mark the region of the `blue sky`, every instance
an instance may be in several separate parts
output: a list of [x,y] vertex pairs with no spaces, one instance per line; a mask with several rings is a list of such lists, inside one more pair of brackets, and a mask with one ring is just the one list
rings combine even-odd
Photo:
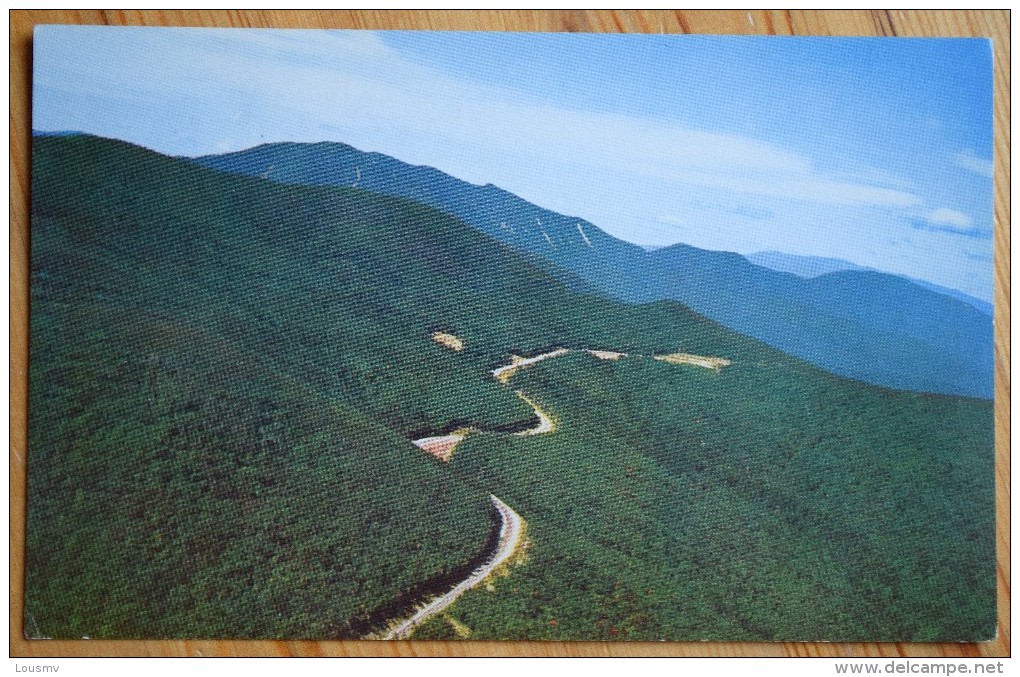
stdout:
[[271,141],[339,141],[418,164],[427,164],[474,183],[493,183],[549,209],[586,219],[617,237],[652,247],[682,242],[705,248],[749,253],[765,250],[848,259],[857,264],[929,280],[992,300],[992,55],[989,41],[970,39],[739,38],[710,36],[222,30],[51,26],[36,29],[33,127],[42,131],[75,130],[123,139],[169,154],[192,155],[236,150]]

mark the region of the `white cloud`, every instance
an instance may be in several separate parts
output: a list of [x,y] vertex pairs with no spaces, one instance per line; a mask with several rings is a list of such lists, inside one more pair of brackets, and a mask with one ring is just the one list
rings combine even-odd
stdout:
[[[132,71],[118,72],[103,58],[76,51],[71,35],[50,53],[60,53],[63,63],[51,63],[42,80],[60,79],[60,88],[87,88],[86,98],[105,90],[108,101],[130,97],[161,106],[167,119],[163,128],[180,127],[175,143],[192,134],[191,147],[157,148],[175,154],[195,154],[241,148],[272,140],[309,141],[331,139],[390,154],[410,162],[436,164],[448,171],[461,170],[461,178],[477,182],[496,181],[481,168],[502,163],[529,167],[571,164],[580,176],[591,170],[756,196],[842,206],[914,207],[923,202],[916,194],[888,186],[893,178],[836,176],[814,167],[810,158],[781,145],[745,136],[702,130],[634,116],[569,109],[523,101],[496,86],[457,80],[434,68],[408,60],[373,32],[261,31],[163,31],[148,29],[131,34],[135,45],[127,45],[122,32],[94,30],[88,37],[93,43],[93,55],[116,51]],[[181,128],[181,120],[202,119],[204,129]],[[118,131],[107,119],[97,133]],[[119,126],[124,130],[139,124],[134,120]],[[96,110],[83,102],[77,110]],[[83,128],[77,119],[70,128]]]
[[973,221],[969,215],[947,208],[938,208],[927,214],[927,219],[932,225],[939,226],[949,226],[954,228],[965,229],[970,227]]
[[954,162],[959,166],[985,177],[992,178],[994,173],[994,169],[992,160],[988,160],[978,157],[972,150],[968,149],[959,153],[954,156]]

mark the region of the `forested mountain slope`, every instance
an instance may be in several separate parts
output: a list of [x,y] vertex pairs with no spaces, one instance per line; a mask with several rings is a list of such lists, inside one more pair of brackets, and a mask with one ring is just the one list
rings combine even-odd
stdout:
[[[196,158],[198,163],[226,171],[271,179],[285,184],[353,186],[421,202],[444,211],[500,241],[554,263],[562,271],[569,271],[610,297],[634,302],[673,299],[729,327],[841,375],[889,387],[991,398],[993,385],[993,343],[991,318],[960,300],[893,276],[879,273],[830,289],[805,279],[759,266],[736,254],[703,250],[681,244],[650,252],[611,236],[589,222],[543,209],[493,185],[476,186],[426,166],[413,166],[382,154],[363,152],[342,143],[293,144],[277,142],[234,153]],[[892,304],[901,307],[926,307],[925,322],[900,324],[893,332],[874,327],[895,315],[884,308]],[[840,303],[860,308],[856,318],[841,312]],[[833,293],[820,304],[809,301],[825,290]],[[943,327],[953,327],[951,338],[938,331]]]
[[[991,402],[900,392],[842,379],[721,326],[672,301],[639,305],[606,299],[551,267],[429,207],[352,188],[294,186],[214,171],[120,142],[80,135],[34,139],[32,334],[25,627],[36,637],[358,637],[407,605],[431,582],[456,578],[492,538],[492,492],[528,521],[529,559],[456,603],[450,610],[480,637],[979,640],[995,632]],[[458,428],[475,428],[446,465],[419,450],[411,439]],[[499,364],[561,346],[571,352],[524,368],[503,384],[490,373]],[[506,435],[533,424],[536,411],[514,392],[523,392],[556,422],[550,435]],[[435,618],[420,636],[442,635],[454,626]],[[433,340],[437,331],[459,339],[460,351]],[[627,353],[612,360],[580,349]],[[726,358],[700,367],[696,356]]]

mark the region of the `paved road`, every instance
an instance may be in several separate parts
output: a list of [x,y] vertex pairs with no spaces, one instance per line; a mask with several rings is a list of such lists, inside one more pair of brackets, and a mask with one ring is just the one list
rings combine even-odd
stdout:
[[515,356],[510,364],[499,367],[491,371],[492,376],[501,382],[505,384],[511,375],[519,368],[531,365],[544,360],[567,354],[571,350],[564,348],[558,348],[553,351],[528,358],[522,358]]
[[[430,601],[409,618],[399,623],[385,635],[383,639],[407,639],[420,624],[449,606],[465,592],[478,584],[497,567],[509,558],[517,546],[521,533],[521,518],[515,511],[494,495],[489,497],[498,511],[502,522],[497,547],[487,562],[448,592]],[[517,369],[572,352],[566,348],[558,348],[549,352],[528,358],[514,357],[511,363],[492,370],[491,375],[505,385]],[[675,354],[666,356],[656,356],[655,359],[678,364],[683,363],[717,369],[721,366],[730,364],[730,360],[683,354]],[[540,421],[535,427],[514,434],[519,435],[537,435],[555,432],[555,423],[539,406],[521,391],[515,391],[518,396],[532,407]],[[464,438],[463,434],[431,437],[414,440],[414,444],[428,451],[437,445],[444,445],[442,460],[448,460],[454,446]],[[588,350],[588,353],[600,359],[615,360],[628,355],[620,352]]]
[[383,639],[407,639],[420,624],[446,608],[465,592],[478,584],[511,556],[517,547],[521,536],[522,526],[521,517],[509,506],[494,495],[490,495],[490,499],[499,513],[502,522],[496,548],[489,560],[448,592],[434,599],[418,610],[414,615],[400,623],[385,635]]
[[555,431],[555,425],[552,419],[532,400],[521,391],[516,391],[517,396],[531,406],[535,414],[539,418],[539,422],[535,427],[513,434],[519,436],[527,436],[545,434],[551,433]]

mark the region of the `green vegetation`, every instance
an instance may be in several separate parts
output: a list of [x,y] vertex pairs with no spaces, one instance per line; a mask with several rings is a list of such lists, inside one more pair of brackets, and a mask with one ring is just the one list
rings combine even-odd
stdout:
[[[531,560],[493,583],[496,591],[475,590],[419,631],[419,638],[470,628],[472,637],[887,639],[977,639],[994,632],[991,404],[981,401],[893,392],[839,379],[715,324],[670,301],[640,306],[610,301],[557,282],[558,273],[430,208],[354,189],[287,186],[213,171],[118,142],[74,135],[34,139],[32,337],[26,599],[39,635],[58,637],[357,637],[413,600],[430,582],[456,575],[491,538],[490,491],[510,504],[530,523]],[[512,390],[518,387],[562,420],[556,434],[524,438],[482,433],[462,443],[451,465],[439,464],[409,443],[412,436],[467,425],[493,430],[519,425],[533,415]],[[642,353],[688,352],[733,360],[720,372],[630,357],[614,364],[573,353],[519,372],[507,389],[488,375],[512,353],[529,354],[560,345]],[[430,339],[435,330],[452,333],[466,342],[459,354]]]
[[[465,441],[450,465],[466,482],[483,483],[527,517],[533,545],[530,562],[494,582],[495,592],[471,591],[448,614],[479,638],[796,640],[801,639],[946,641],[993,636],[995,620],[991,412],[985,402],[884,391],[786,365],[737,363],[718,372],[636,358],[607,362],[572,354],[519,373],[513,382],[560,418],[559,434],[520,439],[479,436]],[[419,638],[449,637],[449,625],[432,622],[415,634]]]
[[[395,594],[470,559],[487,537],[486,501],[408,450],[402,439],[286,377],[277,376],[242,349],[180,323],[137,315],[125,326],[119,313],[88,305],[51,314],[36,303],[32,397],[27,598],[40,635],[60,637],[338,637],[355,635],[376,607],[390,602]],[[111,330],[100,338],[86,335],[98,322]],[[378,558],[363,558],[367,542]]]
[[741,334],[755,337],[770,345],[840,375],[887,387],[992,399],[993,389],[993,329],[990,315],[935,290],[898,277],[867,270],[839,271],[807,280],[754,265],[738,254],[700,249],[681,243],[651,252],[607,234],[592,223],[544,209],[492,185],[476,186],[426,166],[412,166],[384,154],[363,152],[342,143],[283,143],[266,144],[237,152],[194,159],[205,166],[289,184],[328,186],[359,186],[377,193],[413,200],[450,214],[481,232],[531,255],[563,279],[633,303],[673,299]]

